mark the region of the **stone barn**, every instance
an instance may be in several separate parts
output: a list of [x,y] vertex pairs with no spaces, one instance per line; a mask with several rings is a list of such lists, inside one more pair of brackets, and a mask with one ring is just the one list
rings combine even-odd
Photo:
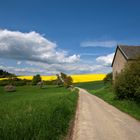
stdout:
[[124,67],[127,63],[131,61],[136,60],[137,56],[139,56],[140,54],[140,46],[132,46],[122,45],[118,45],[116,49],[114,57],[112,62],[112,66],[113,72],[112,71],[113,75],[113,80],[115,80],[115,78],[116,74],[120,73],[124,68]]

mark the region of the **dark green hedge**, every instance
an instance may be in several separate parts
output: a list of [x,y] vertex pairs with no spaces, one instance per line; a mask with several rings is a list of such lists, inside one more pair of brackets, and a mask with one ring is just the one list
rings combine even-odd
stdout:
[[122,72],[116,76],[116,78],[114,82],[114,88],[116,96],[120,99],[136,99],[140,98],[140,57],[137,57],[139,58],[135,61],[132,61],[127,64]]

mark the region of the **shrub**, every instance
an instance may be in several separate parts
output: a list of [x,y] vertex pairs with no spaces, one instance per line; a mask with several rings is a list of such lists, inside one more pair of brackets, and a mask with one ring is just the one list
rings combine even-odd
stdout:
[[16,91],[16,87],[12,85],[6,85],[4,88],[4,90],[8,92],[12,92]]
[[61,72],[60,74],[62,79],[64,80],[68,77],[67,76],[66,74]]
[[1,69],[0,70],[0,78],[13,77],[15,77],[15,75],[6,71],[5,71]]
[[38,82],[41,82],[41,77],[38,73],[37,75],[33,76],[32,83],[32,85],[37,85]]
[[26,85],[26,81],[22,80],[18,81],[14,81],[13,84],[13,85],[18,86],[22,86]]
[[136,90],[136,91],[134,96],[138,97],[140,100],[140,88],[139,86]]
[[66,74],[62,73],[61,74],[61,78],[62,80],[61,81],[63,82],[63,86],[65,86],[67,88],[71,86],[72,86],[73,80],[71,76],[67,76]]
[[67,88],[72,86],[73,82],[73,80],[71,76],[67,76],[66,74],[62,73],[61,72],[59,76],[59,74],[55,75],[57,76],[57,80],[56,81],[58,86],[63,86]]
[[44,85],[44,82],[42,81],[38,82],[37,84],[41,89]]
[[71,76],[67,76],[64,80],[65,87],[67,87],[67,88],[71,86],[72,86],[73,80]]
[[47,81],[43,81],[44,83],[44,85],[56,85],[57,84],[57,80],[49,80]]
[[57,78],[56,80],[56,84],[60,87],[61,86],[63,86],[64,81],[62,81],[62,79],[60,75],[58,74],[56,74]]
[[133,61],[127,64],[122,72],[116,76],[114,83],[114,89],[115,93],[119,99],[125,99],[123,98],[130,99],[134,98],[135,99],[140,98],[140,57],[137,57],[139,58],[135,61]]
[[9,84],[10,84],[9,80],[5,79],[6,80],[0,80],[0,86],[5,86]]
[[0,86],[12,85],[17,86],[22,86],[26,85],[30,82],[32,81],[24,79],[22,80],[18,78],[10,78],[8,79],[0,80]]
[[105,84],[108,83],[112,83],[112,71],[110,74],[109,72],[103,80]]

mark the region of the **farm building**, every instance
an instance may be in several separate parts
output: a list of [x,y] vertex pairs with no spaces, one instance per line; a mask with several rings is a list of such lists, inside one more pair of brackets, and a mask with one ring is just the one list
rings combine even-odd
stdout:
[[123,69],[126,64],[131,61],[136,60],[137,56],[139,56],[140,54],[140,46],[132,46],[122,45],[118,45],[116,49],[114,57],[112,62],[113,76],[113,81],[115,78],[116,74],[120,73]]

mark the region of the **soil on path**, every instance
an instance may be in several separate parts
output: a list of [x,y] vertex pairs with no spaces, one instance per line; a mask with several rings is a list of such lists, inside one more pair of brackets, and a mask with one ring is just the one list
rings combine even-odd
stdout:
[[78,105],[74,127],[73,133],[72,140],[140,140],[140,122],[136,120],[128,115],[122,112],[95,96],[90,94],[85,90],[83,89],[79,89],[79,98]]

